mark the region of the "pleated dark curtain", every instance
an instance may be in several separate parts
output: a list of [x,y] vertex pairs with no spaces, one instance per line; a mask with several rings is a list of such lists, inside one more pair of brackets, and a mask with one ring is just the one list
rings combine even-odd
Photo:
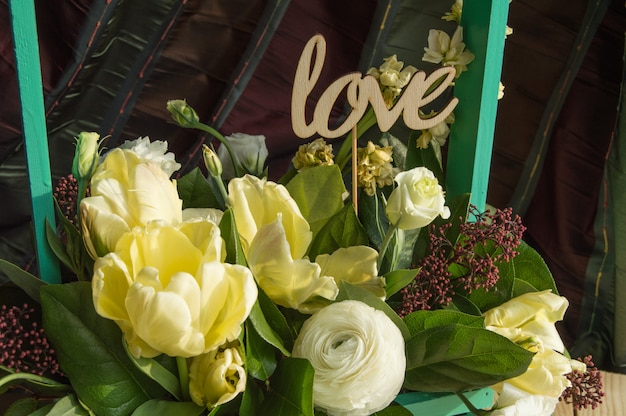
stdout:
[[[168,140],[185,172],[198,165],[200,145],[209,138],[194,131],[180,129],[169,122],[165,104],[168,99],[184,98],[198,110],[201,118],[227,134],[238,132],[267,135],[274,176],[286,169],[291,154],[302,142],[291,133],[289,110],[292,78],[303,45],[315,32],[327,37],[328,49],[320,86],[325,86],[341,74],[378,65],[382,58],[394,53],[406,62],[430,71],[421,59],[430,27],[447,28],[440,16],[454,3],[437,0],[252,0],[36,0],[52,168],[55,179],[68,173],[73,151],[73,136],[86,129],[108,137],[107,148],[139,136]],[[545,256],[562,294],[570,298],[570,311],[560,330],[575,354],[591,352],[606,369],[626,364],[623,315],[619,305],[626,293],[620,282],[620,257],[624,257],[623,239],[624,211],[617,208],[625,191],[620,174],[625,173],[619,153],[626,127],[618,129],[626,23],[624,2],[604,0],[512,0],[508,24],[515,30],[506,43],[502,81],[507,89],[499,107],[488,202],[499,207],[511,205],[522,214],[528,229],[526,239]],[[28,230],[29,206],[7,0],[0,2],[0,256],[25,266],[33,259]],[[341,119],[343,108],[338,104],[332,113],[335,120]],[[320,93],[319,88],[310,95],[313,102]]]

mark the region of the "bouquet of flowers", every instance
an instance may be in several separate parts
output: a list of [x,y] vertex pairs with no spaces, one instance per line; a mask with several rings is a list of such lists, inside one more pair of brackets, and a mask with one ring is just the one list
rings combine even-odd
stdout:
[[[561,394],[575,396],[571,381],[583,374],[597,376],[591,361],[571,361],[553,324],[564,316],[568,301],[559,295],[549,271],[539,254],[521,240],[524,227],[510,209],[481,211],[470,205],[468,195],[446,200],[441,150],[453,116],[399,139],[387,134],[358,148],[346,139],[335,158],[330,142],[320,138],[299,147],[291,170],[276,182],[269,180],[265,160],[268,153],[262,136],[235,135],[227,138],[203,123],[185,100],[168,101],[168,109],[179,126],[207,131],[221,143],[217,150],[204,146],[205,171],[197,168],[176,180],[170,178],[180,167],[164,142],[140,138],[103,154],[99,135],[87,132],[79,134],[71,176],[57,189],[60,231],[49,229],[49,245],[76,279],[52,286],[3,261],[2,268],[28,297],[23,304],[2,307],[0,392],[19,385],[33,394],[14,403],[6,415],[282,415],[411,415],[411,392],[451,395],[476,415],[551,414]],[[393,57],[371,72],[389,109],[417,71]],[[461,70],[468,60],[458,34],[454,34],[458,60],[447,63]],[[470,393],[485,388],[491,393],[487,404],[472,402]],[[371,109],[361,118],[359,134],[374,125],[376,118]],[[589,405],[598,402],[601,391],[585,392]]]

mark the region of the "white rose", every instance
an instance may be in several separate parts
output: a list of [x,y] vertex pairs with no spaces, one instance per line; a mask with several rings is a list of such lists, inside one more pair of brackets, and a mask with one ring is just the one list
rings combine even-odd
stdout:
[[445,204],[444,192],[433,172],[424,167],[418,167],[407,171],[398,173],[395,179],[398,186],[393,190],[387,202],[386,213],[391,223],[396,225],[399,229],[406,230],[420,228],[429,224],[439,215],[445,219],[449,218],[450,210]]
[[496,389],[499,393],[495,410],[491,414],[491,416],[548,416],[552,415],[558,402],[558,398],[541,395],[530,394],[511,385],[505,382]]
[[292,355],[298,358],[307,358],[315,369],[313,392],[313,398],[315,406],[322,409],[330,416],[354,416],[369,415],[387,407],[395,398],[403,384],[406,364],[403,338],[399,329],[384,313],[358,301],[349,300],[332,304],[320,310],[305,322],[295,343]]
[[[226,137],[243,170],[243,174],[248,173],[258,177],[263,173],[265,161],[268,156],[268,150],[265,143],[265,136],[261,135],[250,135],[242,133],[236,133]],[[224,179],[231,179],[235,177],[235,172],[231,158],[225,146],[221,145],[217,150],[217,154],[222,164],[223,171],[222,175]]]

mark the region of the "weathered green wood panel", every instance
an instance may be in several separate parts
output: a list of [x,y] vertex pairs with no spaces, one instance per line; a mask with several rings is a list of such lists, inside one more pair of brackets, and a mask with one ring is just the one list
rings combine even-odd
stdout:
[[44,280],[50,283],[60,283],[60,271],[58,261],[48,246],[45,235],[45,222],[47,218],[53,227],[55,223],[52,193],[52,186],[45,119],[42,82],[34,3],[33,0],[14,0],[9,2],[16,58],[16,69],[19,87],[22,112],[23,132],[26,147],[33,215],[33,224],[40,276]]
[[491,161],[497,106],[497,97],[502,67],[509,0],[465,0],[463,7],[462,24],[464,28],[464,40],[467,46],[475,55],[475,60],[469,66],[469,70],[458,79],[455,88],[455,96],[461,100],[456,113],[456,122],[452,124],[447,166],[447,192],[450,197],[469,192],[472,194],[470,202],[481,210],[485,207]]

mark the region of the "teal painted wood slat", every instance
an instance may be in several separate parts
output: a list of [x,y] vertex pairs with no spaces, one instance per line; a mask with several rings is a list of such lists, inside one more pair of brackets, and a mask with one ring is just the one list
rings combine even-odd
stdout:
[[451,128],[447,166],[447,195],[453,197],[464,193],[471,192],[470,202],[482,211],[485,207],[490,170],[497,104],[497,97],[502,67],[509,0],[466,0],[463,5],[462,24],[464,28],[464,40],[467,46],[475,55],[475,60],[468,66],[469,70],[461,75],[455,85],[455,95],[461,101],[455,112],[456,119]]
[[59,262],[47,244],[45,233],[45,225],[46,217],[53,227],[55,223],[52,190],[52,185],[43,99],[43,94],[34,0],[14,0],[9,2],[16,59],[16,64],[22,113],[23,131],[27,155],[27,162],[32,202],[34,235],[36,242],[36,251],[39,269],[39,276],[48,283],[61,283]]

